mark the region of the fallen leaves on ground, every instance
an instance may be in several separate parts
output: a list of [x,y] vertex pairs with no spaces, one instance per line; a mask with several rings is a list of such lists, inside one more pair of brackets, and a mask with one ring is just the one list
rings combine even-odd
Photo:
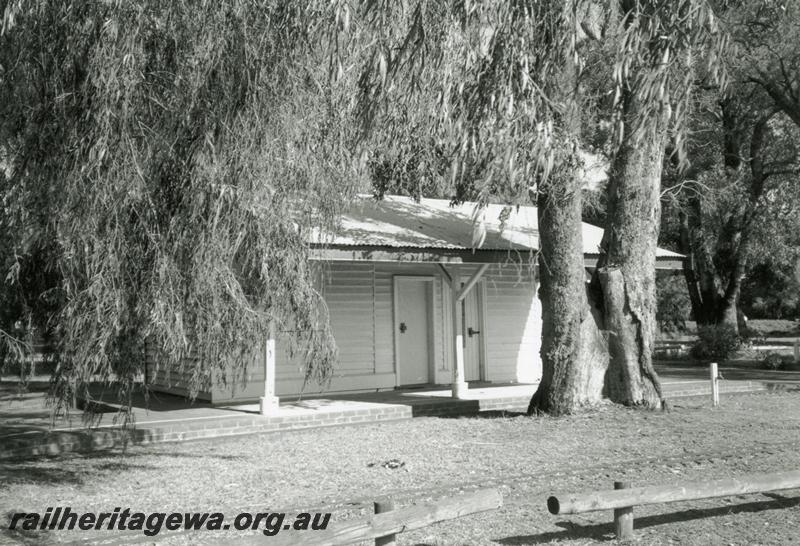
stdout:
[[[227,514],[249,511],[333,511],[334,522],[371,513],[373,501],[390,497],[398,507],[485,487],[499,487],[505,499],[503,508],[399,535],[399,544],[591,544],[608,541],[613,534],[610,511],[571,516],[551,516],[545,508],[546,497],[556,491],[577,492],[611,488],[615,479],[641,485],[724,478],[758,472],[800,469],[800,392],[738,394],[724,398],[720,408],[710,409],[705,398],[683,399],[669,412],[650,412],[605,405],[594,412],[559,418],[493,413],[471,418],[430,418],[133,448],[124,454],[101,453],[15,462],[0,467],[0,512],[44,511],[46,507],[68,505],[79,511],[109,511],[119,506],[145,512],[221,511]],[[761,495],[636,508],[637,541],[642,544],[782,544],[794,541],[800,515],[800,491],[789,491],[770,498]],[[168,545],[219,541],[217,532],[191,532],[165,538]],[[47,540],[75,540],[78,532],[47,534]]]

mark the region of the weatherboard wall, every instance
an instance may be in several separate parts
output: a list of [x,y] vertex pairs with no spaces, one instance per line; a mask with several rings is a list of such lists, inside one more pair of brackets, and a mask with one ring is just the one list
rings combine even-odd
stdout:
[[[276,350],[276,394],[283,397],[301,394],[391,389],[397,386],[394,347],[394,276],[432,276],[431,307],[431,378],[433,383],[445,385],[450,384],[453,341],[450,292],[449,285],[440,268],[434,264],[359,262],[328,262],[321,265],[318,286],[328,308],[332,330],[339,352],[338,363],[329,385],[322,387],[312,382],[304,385],[304,372],[300,355],[290,355],[290,332],[279,333]],[[483,378],[494,383],[537,381],[541,375],[539,348],[541,312],[533,273],[525,266],[493,264],[485,273],[482,280],[474,289],[481,292],[483,299]],[[244,382],[228,373],[207,381],[198,398],[218,403],[257,399],[263,391],[264,369],[264,351],[260,346],[248,363]],[[162,366],[155,372],[155,352],[148,355],[149,382],[154,389],[184,395],[188,393],[188,382],[191,366],[169,370]],[[462,265],[461,276],[469,276],[476,268]]]
[[506,382],[513,381],[527,383],[539,381],[542,374],[540,355],[541,317],[541,306],[537,294],[536,278],[527,266],[508,265],[504,266],[492,265],[486,273],[484,282],[485,288],[484,321],[487,364],[487,380],[494,382]]
[[[439,267],[431,264],[329,262],[323,274],[322,292],[329,308],[332,330],[339,349],[339,363],[328,391],[337,391],[394,388],[397,384],[394,355],[393,278],[397,276],[433,276],[432,306],[433,326],[432,350],[433,358],[431,374],[433,383],[445,385],[450,384],[453,343],[452,322],[449,311],[451,303],[449,287]],[[491,265],[475,289],[483,291],[484,327],[484,377],[490,382],[535,382],[541,378],[541,364],[539,355],[541,324],[541,308],[534,274],[526,265]],[[279,350],[277,393],[284,396],[298,393],[302,387],[302,367]],[[462,266],[462,276],[469,276],[477,266]],[[317,385],[305,385],[305,392],[323,392]]]

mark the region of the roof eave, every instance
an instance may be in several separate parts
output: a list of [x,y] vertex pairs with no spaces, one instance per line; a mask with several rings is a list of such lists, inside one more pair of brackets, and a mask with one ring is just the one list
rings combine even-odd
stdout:
[[[394,247],[383,245],[331,245],[311,244],[311,258],[317,260],[340,261],[406,262],[451,263],[521,263],[534,259],[537,250],[515,249],[479,249],[424,247]],[[656,270],[682,270],[684,257],[677,255],[656,257]],[[595,253],[584,253],[585,267],[594,268],[600,255]]]
[[519,263],[531,260],[535,255],[536,251],[511,249],[506,250],[492,249],[479,249],[420,247],[393,247],[381,245],[311,245],[311,258],[318,260],[347,261],[400,262],[459,263]]

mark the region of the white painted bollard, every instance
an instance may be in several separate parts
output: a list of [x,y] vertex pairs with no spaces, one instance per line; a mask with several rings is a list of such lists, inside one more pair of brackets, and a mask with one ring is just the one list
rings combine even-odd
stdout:
[[717,363],[711,363],[710,366],[711,394],[712,392],[712,403],[713,407],[717,407],[719,404],[719,394],[718,371],[718,367]]
[[276,370],[276,345],[275,324],[271,320],[268,327],[267,339],[265,340],[264,353],[264,395],[260,397],[260,403],[259,407],[261,415],[274,415],[279,409],[279,398],[275,396]]

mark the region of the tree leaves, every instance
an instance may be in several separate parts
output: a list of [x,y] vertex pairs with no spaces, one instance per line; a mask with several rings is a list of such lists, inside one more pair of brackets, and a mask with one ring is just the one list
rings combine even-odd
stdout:
[[328,22],[328,4],[298,6],[290,2],[224,2],[200,5],[190,2],[115,4],[77,0],[43,9],[35,3],[20,2],[0,41],[0,65],[14,67],[0,78],[0,147],[12,173],[2,187],[3,207],[0,220],[15,236],[0,248],[6,271],[15,252],[24,263],[59,272],[54,278],[20,277],[29,294],[19,312],[42,307],[37,295],[56,288],[64,296],[57,308],[49,309],[38,326],[54,329],[63,361],[61,380],[80,389],[96,378],[130,384],[142,369],[146,341],[162,365],[188,365],[191,369],[195,394],[210,377],[238,380],[252,361],[253,340],[263,339],[269,319],[300,333],[293,339],[305,357],[308,376],[325,380],[336,354],[325,316],[320,315],[306,244],[295,226],[309,223],[332,223],[352,191],[353,179],[342,176],[350,163],[348,110],[332,106],[344,102],[343,91],[315,83],[324,79],[324,66],[319,62],[320,32]]

